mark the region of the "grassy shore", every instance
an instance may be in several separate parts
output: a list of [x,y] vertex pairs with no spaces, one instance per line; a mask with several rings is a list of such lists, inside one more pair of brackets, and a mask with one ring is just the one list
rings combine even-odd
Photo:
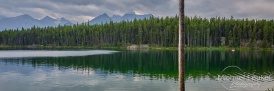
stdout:
[[[126,47],[120,46],[109,46],[99,47],[83,46],[14,46],[0,45],[0,49],[126,49]],[[221,46],[219,47],[185,47],[185,50],[233,50],[231,49],[240,50],[274,50],[274,48],[258,48],[244,47],[240,47],[236,48],[225,46]],[[178,47],[163,47],[153,46],[148,48],[151,50],[178,50]]]
[[[274,50],[274,48],[258,48],[244,47],[240,47],[236,48],[225,46],[221,46],[219,47],[185,47],[185,50],[233,50],[231,49],[240,50]],[[178,50],[178,47],[150,47],[150,49],[163,50]]]
[[112,47],[114,46],[108,47],[98,47],[84,46],[14,46],[0,45],[0,49],[122,49],[125,47]]

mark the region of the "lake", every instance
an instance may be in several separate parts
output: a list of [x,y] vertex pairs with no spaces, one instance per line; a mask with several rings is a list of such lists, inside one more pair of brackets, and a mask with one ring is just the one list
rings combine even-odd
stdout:
[[[142,50],[138,51],[118,50],[0,50],[0,87],[1,91],[178,91],[178,58],[177,51],[159,50]],[[247,90],[267,90],[267,88],[273,88],[274,84],[274,51],[237,51],[233,52],[229,51],[185,51],[185,73],[186,91],[208,91]]]

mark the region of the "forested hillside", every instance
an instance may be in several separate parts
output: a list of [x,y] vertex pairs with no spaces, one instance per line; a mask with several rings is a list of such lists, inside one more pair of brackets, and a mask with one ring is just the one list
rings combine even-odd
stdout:
[[[129,21],[123,21],[119,23],[110,22],[110,23],[98,25],[92,25],[85,23],[81,24],[77,24],[70,26],[46,27],[42,28],[38,27],[33,27],[29,29],[4,30],[0,32],[0,45],[17,46],[37,45],[54,46],[88,46],[92,47],[105,46],[124,46],[130,44],[149,44],[150,46],[171,47],[176,47],[178,42],[178,16],[174,17],[158,18],[152,17],[149,19]],[[185,17],[186,31],[185,38],[185,42],[186,46],[192,47],[209,46],[226,46],[237,47],[241,46],[256,47],[271,47],[274,43],[274,24],[273,20],[259,20],[239,19],[215,17],[209,19],[197,17]]]

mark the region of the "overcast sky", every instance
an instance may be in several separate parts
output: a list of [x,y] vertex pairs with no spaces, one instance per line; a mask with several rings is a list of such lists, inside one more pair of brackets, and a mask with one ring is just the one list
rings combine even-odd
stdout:
[[[64,17],[69,20],[73,22],[85,22],[92,19],[97,16],[106,13],[111,16],[114,15],[122,15],[126,13],[134,12],[137,14],[152,14],[157,17],[174,16],[178,13],[178,0],[0,0],[0,16],[12,17],[24,14],[28,14],[37,19],[40,19],[46,16],[49,16],[55,18],[59,18]],[[208,17],[208,18],[217,16],[226,17],[230,18],[230,16],[234,16],[234,18],[241,18],[264,19],[274,19],[274,0],[185,0],[186,14],[188,16],[193,16],[195,15],[203,17]]]

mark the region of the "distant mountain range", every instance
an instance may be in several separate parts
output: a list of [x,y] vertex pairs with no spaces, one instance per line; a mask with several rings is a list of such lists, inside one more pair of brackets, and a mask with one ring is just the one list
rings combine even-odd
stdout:
[[140,19],[145,19],[145,18],[149,19],[150,17],[154,17],[153,16],[152,14],[138,15],[134,13],[130,13],[124,14],[123,16],[115,15],[111,16],[113,17],[108,16],[105,12],[104,14],[98,16],[93,19],[94,20],[89,21],[89,24],[94,25],[92,24],[96,24],[109,23],[111,21],[115,22],[128,21],[133,21],[135,19],[139,20]]
[[21,29],[22,27],[25,28],[30,28],[34,26],[42,27],[53,26],[58,26],[59,24],[62,25],[72,25],[73,23],[68,20],[67,20],[64,18],[58,19],[54,19],[48,16],[47,16],[42,19],[38,20],[39,19],[34,19],[34,18],[27,14],[23,14],[25,15],[21,15],[16,17],[12,17],[8,18],[4,17],[1,18],[1,15],[0,18],[0,31],[6,29],[18,29],[16,28]]
[[[56,19],[50,18],[52,17],[47,16],[42,19],[38,20],[39,19],[34,19],[34,18],[27,14],[26,14],[15,17],[9,17],[9,18],[2,16],[0,16],[0,32],[1,30],[10,29],[17,29],[18,27],[19,31],[22,27],[25,28],[30,28],[34,26],[41,27],[54,26],[54,27],[59,25],[70,25],[74,24],[70,21],[64,18]],[[108,23],[111,21],[115,22],[128,21],[132,21],[135,19],[142,19],[146,18],[148,19],[153,16],[152,14],[138,15],[134,13],[129,13],[125,14],[122,16],[117,15],[113,15],[112,17],[109,16],[105,13],[96,17],[90,21],[89,22],[90,25],[106,23]]]
[[0,20],[4,18],[7,18],[5,17],[0,15]]

